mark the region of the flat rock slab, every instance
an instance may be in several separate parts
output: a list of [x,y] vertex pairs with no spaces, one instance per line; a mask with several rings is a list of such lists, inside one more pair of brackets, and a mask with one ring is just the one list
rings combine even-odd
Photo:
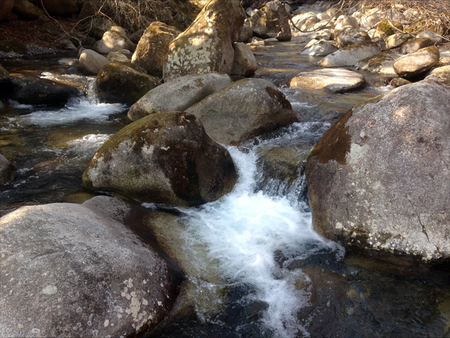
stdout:
[[364,44],[353,45],[345,47],[333,53],[328,55],[318,63],[318,66],[323,67],[334,67],[353,66],[359,61],[366,58],[377,54],[381,52],[381,48],[377,44],[371,43],[362,43]]
[[294,88],[305,89],[323,89],[330,92],[337,93],[341,93],[362,88],[366,83],[364,76],[356,72],[345,69],[318,69],[313,71],[303,72],[299,74],[290,81],[290,86]]
[[181,270],[163,259],[154,250],[143,244],[137,236],[123,224],[130,208],[123,201],[103,196],[82,204],[59,203],[21,208],[0,218],[0,292],[0,337],[107,337],[134,336],[138,333],[155,327],[170,310],[177,296],[181,280]]

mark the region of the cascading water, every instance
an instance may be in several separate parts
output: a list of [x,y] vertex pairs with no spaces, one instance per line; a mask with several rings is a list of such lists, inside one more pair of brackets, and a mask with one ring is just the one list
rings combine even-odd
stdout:
[[[304,336],[308,336],[307,332],[298,322],[296,316],[299,309],[309,302],[309,294],[307,290],[296,288],[296,281],[300,278],[308,278],[300,269],[288,270],[289,263],[295,259],[314,254],[319,251],[326,250],[334,253],[336,259],[342,258],[344,251],[339,245],[323,239],[312,230],[310,213],[305,211],[306,205],[299,203],[294,204],[285,197],[279,196],[271,196],[260,191],[254,192],[257,172],[255,148],[247,154],[233,147],[229,150],[239,170],[239,182],[232,193],[217,201],[198,208],[182,209],[186,224],[186,242],[192,245],[184,250],[194,250],[198,247],[206,248],[210,260],[216,262],[216,273],[226,279],[230,285],[244,285],[253,291],[247,296],[250,300],[266,303],[267,307],[260,322],[276,337],[296,337],[299,332]],[[197,308],[200,317],[205,318],[201,308]],[[277,257],[283,257],[283,263],[277,262]]]

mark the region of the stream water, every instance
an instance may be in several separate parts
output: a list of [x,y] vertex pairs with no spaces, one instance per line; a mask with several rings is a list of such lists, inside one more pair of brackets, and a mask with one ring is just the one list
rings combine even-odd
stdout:
[[[186,225],[186,249],[195,256],[200,247],[207,254],[202,264],[207,265],[220,279],[216,284],[192,279],[199,300],[193,317],[173,319],[152,332],[148,337],[376,337],[449,337],[450,303],[450,274],[445,267],[397,266],[347,254],[339,244],[328,241],[317,235],[312,228],[304,178],[301,170],[295,170],[287,177],[275,177],[267,169],[267,158],[279,158],[281,150],[292,149],[293,155],[308,152],[334,120],[347,109],[387,90],[385,79],[367,74],[370,86],[356,93],[333,95],[321,92],[302,92],[288,88],[289,79],[303,69],[314,67],[315,59],[298,55],[303,40],[295,39],[291,42],[254,49],[260,68],[255,76],[267,78],[276,83],[289,99],[301,122],[229,150],[239,170],[239,181],[234,191],[220,200],[197,208],[179,209],[183,221]],[[17,176],[13,182],[0,187],[0,216],[24,205],[67,201],[74,202],[82,201],[91,195],[82,187],[81,176],[87,164],[101,144],[129,122],[126,117],[127,107],[117,104],[102,104],[92,95],[75,98],[64,107],[56,109],[23,105],[11,101],[0,113],[0,152],[18,166]],[[61,77],[89,88],[94,78],[78,75],[71,59],[47,59],[41,60],[7,62],[2,65],[11,72],[35,72],[44,77]],[[203,296],[219,306],[213,311],[199,299]],[[219,288],[226,292],[213,292]]]

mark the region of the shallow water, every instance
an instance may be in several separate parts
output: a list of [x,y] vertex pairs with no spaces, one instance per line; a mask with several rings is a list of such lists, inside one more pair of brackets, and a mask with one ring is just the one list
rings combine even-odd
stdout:
[[[314,91],[300,91],[288,88],[289,79],[303,69],[314,68],[314,59],[298,55],[302,43],[299,39],[288,43],[254,49],[260,66],[257,76],[273,80],[289,99],[301,122],[229,150],[239,169],[240,179],[233,192],[218,201],[196,208],[180,209],[180,218],[186,225],[186,250],[203,259],[197,262],[218,276],[217,282],[191,278],[193,297],[198,299],[194,316],[174,319],[159,328],[148,337],[439,337],[449,337],[450,305],[450,286],[449,273],[445,267],[428,268],[408,265],[398,266],[350,255],[337,244],[320,238],[311,227],[311,216],[306,197],[306,184],[301,170],[293,170],[289,177],[268,177],[261,162],[262,156],[280,157],[280,149],[293,149],[293,153],[303,154],[309,150],[337,117],[353,106],[391,89],[386,86],[370,85],[362,91],[336,95]],[[85,90],[86,96],[74,99],[63,108],[57,109],[21,105],[11,102],[0,114],[0,153],[13,160],[19,169],[15,181],[0,188],[0,216],[24,204],[61,202],[81,193],[91,193],[82,187],[81,175],[97,149],[112,135],[128,123],[125,105],[98,103],[90,89],[93,79],[78,75],[71,59],[10,63],[4,65],[8,70],[18,72],[25,69],[47,78],[57,77],[80,84]],[[209,304],[216,304],[212,311]],[[302,159],[297,164],[301,169]]]

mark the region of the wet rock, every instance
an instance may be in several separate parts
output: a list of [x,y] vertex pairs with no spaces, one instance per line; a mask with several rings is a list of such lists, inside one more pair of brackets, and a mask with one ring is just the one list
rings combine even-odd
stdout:
[[356,44],[366,43],[370,43],[371,41],[370,37],[368,35],[364,30],[357,28],[349,27],[345,27],[339,35],[338,35],[336,40],[340,48]]
[[168,59],[164,66],[163,73],[164,80],[168,81],[177,77],[192,74],[210,73],[215,71],[222,72],[229,74],[231,70],[234,57],[233,43],[237,41],[245,18],[245,13],[238,0],[223,1],[214,0],[208,3],[189,28],[172,41],[169,47]]
[[107,54],[113,51],[116,51],[122,49],[126,49],[131,51],[135,51],[135,46],[133,42],[125,35],[117,30],[111,30],[106,31],[103,35],[102,39],[94,44],[93,49],[99,53],[103,54]]
[[12,180],[14,176],[15,168],[15,166],[6,158],[1,154],[0,155],[0,186]]
[[44,11],[36,6],[34,4],[27,0],[15,0],[14,5],[13,12],[23,18],[28,19],[34,20],[38,18],[43,15],[44,15]]
[[381,52],[381,48],[377,44],[371,43],[366,44],[352,45],[343,48],[333,53],[328,55],[318,63],[318,66],[323,67],[332,67],[353,66],[359,61],[366,58],[377,54]]
[[71,97],[79,96],[82,93],[75,87],[50,80],[24,76],[20,75],[21,76],[12,76],[11,78],[14,94],[13,98],[20,103],[36,105],[63,106],[66,104]]
[[79,59],[79,63],[80,67],[86,74],[91,75],[97,75],[100,70],[106,65],[110,62],[107,58],[100,54],[92,50],[88,49],[84,49],[81,53]]
[[422,81],[395,89],[391,92],[352,109],[327,131],[308,157],[306,171],[314,229],[327,238],[340,241],[349,248],[358,248],[387,254],[391,253],[418,258],[427,262],[448,259],[450,255],[449,233],[450,215],[448,196],[450,170],[445,160],[450,153],[450,140],[446,131],[449,125],[450,87],[431,81]]
[[211,138],[220,143],[230,145],[237,145],[254,137],[273,130],[281,126],[285,126],[298,121],[297,117],[293,111],[291,105],[284,95],[271,82],[261,79],[242,79],[210,95],[198,103],[186,110],[196,116],[203,124],[207,133]]
[[397,76],[397,75],[393,67],[394,63],[397,59],[401,57],[401,55],[397,53],[389,51],[385,51],[378,54],[362,60],[358,61],[355,66],[358,69],[360,69],[374,73]]
[[133,121],[137,120],[145,116],[158,112],[183,111],[209,95],[221,89],[226,87],[232,83],[231,79],[228,75],[219,73],[212,73],[208,74],[191,75],[180,77],[165,83],[150,91],[131,107],[128,113],[128,117]]
[[319,56],[326,56],[337,51],[338,49],[334,44],[328,41],[324,40],[321,40],[316,43],[310,46],[300,53],[304,55]]
[[83,181],[86,187],[97,190],[104,190],[118,192],[125,196],[145,202],[170,204],[186,206],[198,205],[215,200],[230,192],[237,180],[236,170],[232,159],[227,150],[210,139],[199,120],[193,115],[181,112],[167,112],[152,114],[128,125],[109,139],[99,150],[89,164],[83,175]]
[[48,13],[52,15],[64,16],[68,16],[79,13],[81,9],[81,2],[77,0],[42,0],[42,4],[45,8]]
[[132,58],[132,63],[139,65],[147,71],[151,75],[162,77],[164,64],[167,58],[170,43],[177,37],[180,32],[174,28],[167,25],[161,22],[153,22],[144,32],[140,39]]
[[0,21],[6,19],[12,11],[15,3],[15,0],[5,0],[1,3],[0,4]]
[[115,62],[105,65],[98,74],[95,84],[95,90],[100,100],[105,102],[133,104],[136,102],[149,91],[160,84],[160,80],[157,78],[140,72],[125,64]]
[[234,49],[234,56],[233,65],[231,71],[231,75],[236,75],[249,76],[253,75],[258,68],[257,62],[255,57],[253,53],[249,47],[245,44],[241,42],[238,42],[233,45]]
[[411,78],[418,75],[426,72],[429,70],[439,62],[440,57],[438,48],[434,46],[423,48],[415,52],[406,55],[400,58],[395,61],[393,66],[395,71],[400,77]]
[[420,49],[433,45],[433,43],[430,39],[426,38],[413,38],[415,39],[411,39],[404,43],[400,49],[400,53],[405,54],[407,54],[415,52],[419,50]]
[[337,93],[341,93],[359,89],[365,86],[366,82],[364,76],[356,72],[345,69],[334,68],[332,69],[318,69],[299,73],[298,75],[291,80],[290,85],[292,88],[307,89],[323,89],[330,92]]
[[2,308],[0,315],[0,336],[20,336],[37,335],[53,337],[60,336],[135,336],[143,333],[159,324],[171,308],[177,296],[182,276],[181,270],[172,262],[164,259],[124,225],[128,222],[123,216],[130,212],[130,207],[119,200],[108,197],[95,197],[82,205],[63,203],[23,207],[5,216],[0,219],[0,254],[3,258],[0,263],[3,272],[0,276],[2,287],[0,291],[0,304]]
[[392,49],[398,47],[402,45],[409,40],[413,38],[411,34],[401,33],[397,33],[387,37],[385,40],[387,50],[388,49]]

